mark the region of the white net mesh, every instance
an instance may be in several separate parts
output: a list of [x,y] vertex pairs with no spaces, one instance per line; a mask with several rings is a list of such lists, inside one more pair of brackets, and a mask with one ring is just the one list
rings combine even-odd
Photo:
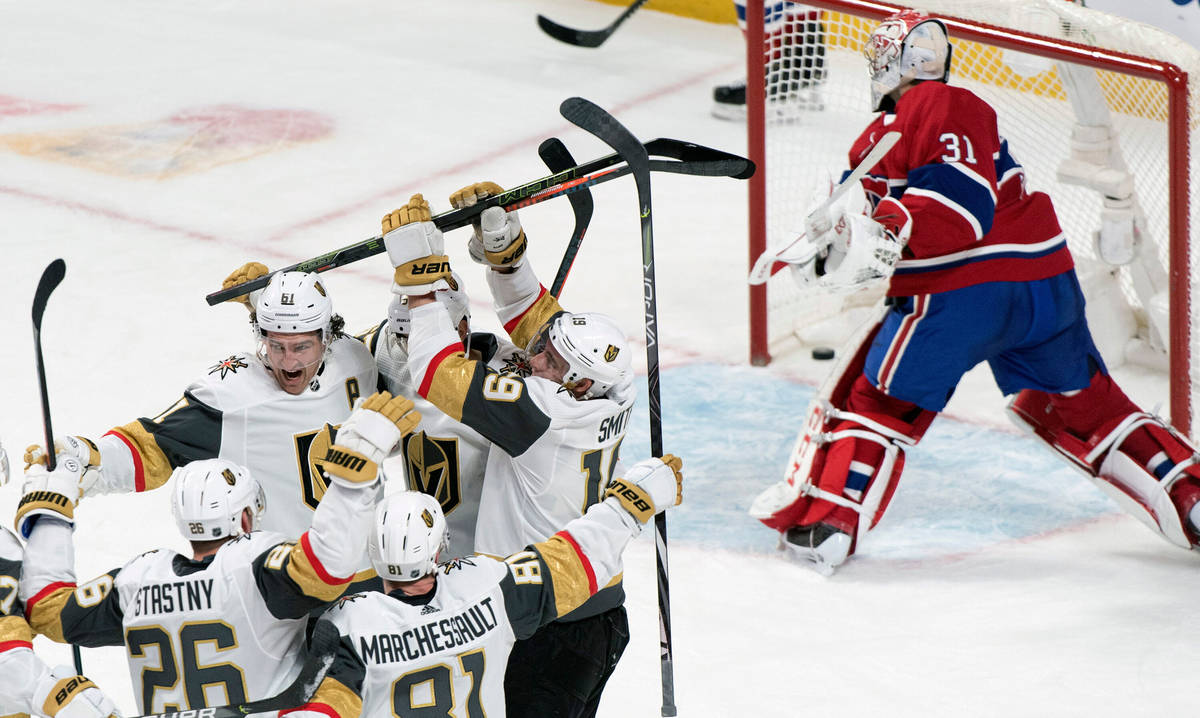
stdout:
[[[1166,366],[1169,249],[1168,92],[1164,82],[1056,61],[1035,46],[1021,53],[959,38],[951,22],[951,83],[971,89],[997,109],[1001,135],[1008,139],[1015,158],[1025,166],[1028,188],[1050,193],[1089,294],[1091,325],[1107,361],[1115,366],[1128,359]],[[767,10],[763,55],[767,86],[765,121],[766,241],[768,248],[791,241],[798,233],[816,191],[831,171],[846,169],[848,147],[872,118],[867,64],[860,50],[878,21],[851,12],[784,4]],[[1003,28],[1170,62],[1189,74],[1187,136],[1196,132],[1200,51],[1157,29],[1059,0],[928,0],[919,10]],[[1077,124],[1109,126],[1116,141],[1107,152],[1102,142],[1092,161],[1132,176],[1143,246],[1140,261],[1118,268],[1098,260],[1092,235],[1100,228],[1104,203],[1100,191],[1061,181],[1056,174],[1072,154],[1072,133]],[[784,271],[768,283],[767,333],[772,344],[798,333],[808,344],[832,341],[829,318],[844,311],[842,302],[799,292]],[[1187,188],[1190,266],[1196,265],[1197,183],[1192,179]],[[1179,378],[1196,408],[1200,371],[1192,366],[1189,378]],[[1186,161],[1191,177],[1197,177],[1197,152],[1188,151]],[[1176,311],[1189,312],[1185,295],[1175,297]],[[1083,167],[1085,178],[1102,177],[1095,167]],[[1192,331],[1191,344],[1200,340],[1200,331]],[[1188,356],[1200,356],[1194,345]]]

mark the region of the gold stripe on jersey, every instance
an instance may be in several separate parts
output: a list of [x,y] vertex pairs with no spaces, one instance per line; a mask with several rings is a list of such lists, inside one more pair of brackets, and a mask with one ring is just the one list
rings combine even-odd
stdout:
[[559,533],[540,543],[534,545],[550,572],[554,593],[556,615],[561,617],[584,603],[597,589],[594,573],[585,558],[574,543]]
[[33,631],[23,617],[16,615],[0,617],[0,644],[4,644],[10,642],[31,642],[33,638]]
[[509,330],[511,340],[516,346],[524,348],[547,321],[556,314],[563,311],[556,298],[548,292],[543,290],[542,294],[520,318],[516,325]]
[[111,431],[123,438],[136,453],[135,464],[142,468],[144,483],[138,490],[147,491],[158,488],[165,484],[172,474],[172,468],[165,454],[159,447],[153,434],[146,430],[137,420],[116,428]]
[[477,362],[466,359],[460,348],[439,361],[435,358],[431,366],[433,375],[426,380],[430,383],[424,397],[457,422],[462,420],[463,410],[475,371],[481,365]]
[[20,713],[15,714],[7,714],[3,716],[0,716],[0,718],[30,718],[30,714]]
[[361,715],[362,709],[362,702],[361,697],[348,687],[333,677],[326,676],[305,707],[310,707],[314,704],[320,704],[330,709],[338,716],[345,718]]
[[56,642],[65,643],[69,642],[64,638],[61,620],[62,614],[73,597],[76,587],[74,583],[52,583],[28,601],[26,605],[28,623],[34,632],[44,635]]
[[331,602],[340,596],[353,578],[342,579],[328,574],[315,556],[310,556],[306,532],[299,542],[292,546],[286,570],[287,574],[306,595],[325,602]]

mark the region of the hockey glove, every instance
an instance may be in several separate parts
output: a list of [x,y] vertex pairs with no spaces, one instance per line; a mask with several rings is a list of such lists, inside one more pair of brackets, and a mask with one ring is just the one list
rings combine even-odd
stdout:
[[896,263],[900,257],[902,245],[891,232],[874,220],[864,215],[846,215],[843,219],[835,241],[831,245],[821,267],[823,273],[819,274],[818,285],[835,292],[852,292],[891,276]]
[[[80,480],[80,489],[83,496],[93,495],[92,489],[101,480],[101,455],[95,442],[85,437],[69,435],[55,438],[55,454],[74,456],[84,467],[84,472]],[[35,444],[27,447],[24,454],[24,467],[27,471],[33,464],[46,465],[46,456],[44,448]]]
[[[473,220],[473,237],[468,243],[468,249],[473,261],[500,269],[514,268],[520,265],[524,258],[526,249],[526,238],[516,211],[506,211],[500,207],[492,207],[483,211],[477,220]],[[459,190],[450,196],[450,203],[455,209],[473,206],[481,199],[500,194],[504,190],[494,182],[479,182]]]
[[59,453],[54,471],[48,471],[44,465],[38,464],[32,466],[26,471],[22,497],[17,508],[14,525],[23,538],[28,538],[37,517],[44,515],[55,517],[73,523],[74,509],[80,498],[80,479],[84,467],[76,457]]
[[449,258],[445,255],[443,234],[432,222],[428,202],[419,194],[414,194],[407,204],[385,216],[381,223],[385,245],[395,271],[392,292],[405,295],[419,295],[429,293],[439,289],[456,288],[451,273]]
[[609,485],[605,493],[605,499],[615,498],[623,509],[643,525],[659,511],[681,504],[682,488],[681,459],[669,454],[661,458],[653,458],[637,462],[622,478],[614,479]]
[[[269,270],[264,264],[257,262],[248,262],[232,272],[222,281],[222,289],[227,289],[235,286],[269,274]],[[243,304],[250,313],[252,318],[255,316],[258,298],[262,293],[262,288],[225,301]]]
[[354,486],[372,482],[377,477],[379,465],[394,448],[403,436],[415,429],[420,420],[420,413],[414,410],[413,402],[403,397],[392,397],[387,391],[368,396],[353,412],[337,431],[335,444],[329,448],[325,457],[314,461],[332,478]]
[[115,705],[89,678],[74,674],[73,670],[65,666],[59,666],[41,676],[34,688],[32,704],[37,714],[53,718],[108,718],[112,716],[121,717]]

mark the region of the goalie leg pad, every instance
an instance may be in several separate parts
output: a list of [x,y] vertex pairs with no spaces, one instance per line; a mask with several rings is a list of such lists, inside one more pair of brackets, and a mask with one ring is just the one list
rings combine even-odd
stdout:
[[800,437],[785,479],[761,494],[749,512],[768,526],[781,532],[823,524],[851,537],[846,555],[852,553],[859,537],[877,524],[893,494],[904,463],[904,450],[917,443],[936,414],[884,395],[860,375],[853,388],[845,410],[835,409],[824,401],[811,408],[805,430]]
[[1175,545],[1186,548],[1196,547],[1200,541],[1196,529],[1200,521],[1200,458],[1191,444],[1158,417],[1140,410],[1107,375],[1098,372],[1087,389],[1069,394],[1051,394],[1029,390],[1020,392],[1009,404],[1008,412],[1013,421],[1047,444],[1085,474],[1124,509]]

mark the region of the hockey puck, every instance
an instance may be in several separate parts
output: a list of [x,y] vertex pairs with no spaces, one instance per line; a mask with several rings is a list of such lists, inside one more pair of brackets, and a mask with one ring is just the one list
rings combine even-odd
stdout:
[[812,349],[811,354],[812,358],[816,360],[828,360],[833,359],[835,355],[835,351],[833,348],[825,347],[817,347]]

